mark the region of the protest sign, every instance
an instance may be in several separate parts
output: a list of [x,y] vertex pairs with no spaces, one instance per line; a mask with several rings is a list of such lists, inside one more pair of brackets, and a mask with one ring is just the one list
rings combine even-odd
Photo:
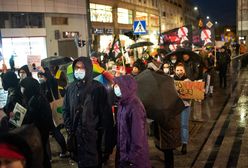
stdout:
[[195,82],[189,81],[175,81],[176,90],[178,91],[180,98],[185,99],[190,99],[203,100],[204,98],[204,90],[205,82],[201,82],[193,81]]
[[14,117],[10,118],[9,122],[16,126],[17,127],[21,127],[23,120],[25,116],[27,110],[25,109],[27,108],[25,108],[18,103],[16,103],[16,104],[13,111],[14,115]]
[[39,55],[28,55],[27,57],[27,61],[29,68],[32,72],[35,71],[37,71],[37,67],[41,66],[41,56]]

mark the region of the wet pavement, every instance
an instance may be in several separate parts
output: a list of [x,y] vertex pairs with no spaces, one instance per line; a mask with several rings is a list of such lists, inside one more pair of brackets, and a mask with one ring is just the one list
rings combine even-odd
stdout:
[[[239,72],[236,65],[234,63],[230,68],[228,75],[228,87],[225,89],[218,87],[218,74],[216,74],[216,85],[214,91],[213,97],[208,97],[201,103],[202,115],[202,121],[195,121],[191,118],[190,125],[190,138],[188,146],[188,152],[186,155],[182,155],[179,148],[174,151],[175,157],[175,168],[186,168],[190,167],[197,168],[209,168],[213,167],[220,168],[226,167],[231,168],[235,167],[242,168],[248,168],[248,97],[248,90],[246,89],[248,84],[248,68],[243,69]],[[50,137],[52,152],[52,164],[53,168],[72,168],[77,167],[76,164],[67,158],[62,159],[58,157],[60,149],[52,136]],[[153,168],[163,168],[163,154],[155,148],[152,137],[149,137],[149,142],[150,158]],[[104,165],[104,168],[114,168],[114,153],[110,158],[108,165]],[[191,113],[193,116],[194,112]]]

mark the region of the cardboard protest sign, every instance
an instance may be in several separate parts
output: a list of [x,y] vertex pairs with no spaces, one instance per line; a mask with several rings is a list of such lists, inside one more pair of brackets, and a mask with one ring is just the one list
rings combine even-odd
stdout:
[[10,118],[9,122],[16,126],[17,127],[21,127],[22,123],[26,113],[27,109],[22,106],[18,103],[16,103],[16,104],[13,111],[14,115],[14,117],[12,118]]
[[180,98],[185,99],[190,99],[203,100],[204,98],[204,90],[205,82],[199,82],[193,81],[195,82],[189,81],[175,81],[176,90],[178,91]]

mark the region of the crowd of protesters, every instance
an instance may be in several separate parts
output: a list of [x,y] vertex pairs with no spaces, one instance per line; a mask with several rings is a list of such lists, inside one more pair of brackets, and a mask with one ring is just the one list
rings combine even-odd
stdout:
[[[56,127],[54,123],[50,103],[58,99],[62,96],[64,99],[62,110],[64,124],[70,144],[67,144],[72,157],[78,164],[78,168],[99,168],[106,162],[116,146],[116,166],[120,168],[126,168],[130,167],[141,168],[150,168],[151,164],[149,158],[149,154],[146,121],[146,111],[139,97],[136,95],[137,85],[135,78],[147,68],[158,73],[169,76],[174,80],[185,81],[205,81],[205,97],[212,97],[214,93],[214,81],[218,70],[219,78],[219,87],[226,88],[228,85],[226,76],[231,59],[227,47],[223,46],[216,52],[213,50],[202,50],[198,53],[202,57],[202,62],[194,62],[190,54],[184,54],[180,60],[177,55],[172,55],[168,58],[164,58],[159,54],[148,59],[131,57],[127,67],[127,60],[123,57],[118,58],[115,62],[106,64],[102,62],[102,58],[92,54],[91,60],[89,57],[80,57],[73,61],[72,65],[74,81],[70,84],[64,83],[56,78],[57,66],[51,69],[38,67],[37,81],[33,76],[26,64],[18,70],[18,77],[13,69],[10,72],[5,69],[1,75],[2,84],[4,90],[8,91],[8,95],[6,104],[2,111],[7,115],[2,118],[0,127],[3,137],[9,135],[8,131],[16,127],[8,122],[10,118],[13,118],[13,110],[17,102],[28,110],[22,124],[34,124],[38,129],[41,136],[43,155],[43,167],[47,168],[51,167],[51,153],[49,145],[49,133],[53,134],[61,149],[60,157],[66,157],[67,151],[66,141],[60,131],[60,127]],[[194,110],[193,119],[202,121],[201,110],[193,107],[201,103],[199,100],[187,100],[183,100],[185,108],[179,115],[170,119],[167,124],[167,127],[161,127],[159,123],[154,120],[154,141],[157,148],[164,152],[164,164],[166,168],[174,167],[174,161],[173,150],[181,146],[181,154],[187,154],[187,147],[189,140],[189,123],[192,106]],[[8,144],[8,141],[0,141],[0,158],[10,159],[12,161],[18,160],[18,164],[24,167],[30,167],[28,163],[28,155],[33,155],[24,153],[16,145],[13,150],[13,144]],[[97,62],[108,71],[115,75],[110,88],[108,88],[93,78],[93,61]],[[7,151],[11,155],[5,156],[1,153]],[[117,106],[118,110],[111,108],[111,106]],[[115,65],[119,61],[120,68]]]

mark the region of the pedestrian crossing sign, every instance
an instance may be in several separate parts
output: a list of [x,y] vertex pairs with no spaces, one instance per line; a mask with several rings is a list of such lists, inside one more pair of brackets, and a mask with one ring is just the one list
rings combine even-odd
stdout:
[[146,27],[146,21],[144,20],[140,20],[138,21],[134,21],[133,27],[133,31],[135,35],[146,34],[147,34]]

